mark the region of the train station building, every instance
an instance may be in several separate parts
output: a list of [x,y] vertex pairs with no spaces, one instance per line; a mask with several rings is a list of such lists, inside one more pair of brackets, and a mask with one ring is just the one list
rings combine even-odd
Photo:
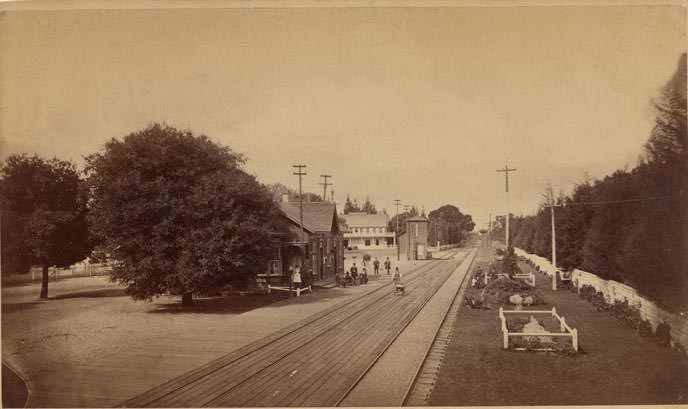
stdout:
[[288,277],[290,267],[301,266],[302,273],[313,272],[313,280],[334,280],[335,274],[344,272],[344,256],[343,237],[338,224],[335,204],[330,202],[303,202],[303,226],[304,238],[302,243],[300,237],[301,233],[300,224],[300,205],[298,201],[284,200],[278,203],[281,214],[289,224],[289,229],[293,240],[276,247],[269,268],[268,275]]
[[367,249],[378,249],[393,248],[395,245],[394,236],[394,232],[388,231],[388,216],[384,214],[369,214],[365,212],[352,212],[342,216],[345,220],[347,226],[347,230],[344,234],[344,244],[345,248],[356,249],[360,250]]
[[428,258],[428,231],[429,221],[426,217],[420,216],[406,218],[406,228],[404,233],[399,236],[400,253],[405,253],[408,260],[420,260]]

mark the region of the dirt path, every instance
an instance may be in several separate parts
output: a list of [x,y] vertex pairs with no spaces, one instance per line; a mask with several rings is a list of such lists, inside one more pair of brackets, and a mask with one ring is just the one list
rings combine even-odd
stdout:
[[23,408],[28,397],[28,392],[27,387],[23,380],[12,370],[3,363],[2,366],[2,406],[6,408]]
[[[29,407],[107,407],[116,405],[135,395],[315,313],[380,285],[380,281],[372,280],[368,285],[342,289],[317,290],[299,298],[277,300],[263,296],[237,296],[195,300],[196,305],[189,309],[181,308],[178,297],[161,297],[150,303],[132,301],[117,284],[110,283],[107,277],[82,277],[51,282],[49,301],[37,299],[39,285],[2,287],[2,359],[20,372],[30,385]],[[410,267],[407,263],[400,263],[403,272]]]

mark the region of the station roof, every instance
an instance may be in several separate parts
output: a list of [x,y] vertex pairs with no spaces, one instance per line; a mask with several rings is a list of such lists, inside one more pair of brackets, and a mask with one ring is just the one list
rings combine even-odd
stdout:
[[345,220],[348,227],[387,227],[387,223],[388,219],[387,215],[383,214],[370,214],[363,212],[352,212],[342,216]]
[[426,218],[421,216],[416,216],[408,218],[407,217],[406,221],[417,222],[426,222],[430,221]]
[[[334,203],[328,202],[311,202],[303,201],[303,219],[304,229],[312,233],[337,231],[336,207]],[[300,206],[298,201],[291,201],[287,202],[279,202],[279,208],[287,218],[297,225],[300,225]]]

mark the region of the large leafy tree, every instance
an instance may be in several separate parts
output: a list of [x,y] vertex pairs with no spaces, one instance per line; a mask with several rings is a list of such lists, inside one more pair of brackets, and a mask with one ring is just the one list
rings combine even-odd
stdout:
[[461,244],[465,239],[467,232],[472,231],[475,225],[470,215],[465,215],[455,206],[447,204],[430,212],[428,218],[430,223],[429,228],[429,236],[431,240],[438,240],[444,243]]
[[124,285],[133,299],[147,299],[166,293],[181,295],[183,305],[192,304],[192,295],[210,293],[227,284],[242,286],[256,273],[264,270],[268,254],[273,251],[275,237],[284,237],[288,228],[281,222],[269,191],[241,168],[245,158],[226,147],[219,146],[207,138],[156,124],[146,129],[128,135],[121,140],[113,139],[106,144],[104,150],[86,158],[92,197],[91,210],[96,230],[114,261],[112,277]]
[[16,268],[25,269],[31,265],[40,265],[42,269],[42,281],[40,298],[48,299],[49,267],[66,267],[85,258],[92,249],[87,222],[87,193],[76,169],[72,163],[56,159],[46,160],[37,156],[12,155],[5,162],[0,171],[0,197],[2,201],[2,271],[10,271]]
[[401,235],[405,233],[406,229],[406,219],[420,215],[419,214],[418,209],[413,205],[408,208],[404,207],[407,209],[403,212],[392,216],[388,222],[388,230],[396,233],[397,222],[397,218],[399,229],[398,234]]

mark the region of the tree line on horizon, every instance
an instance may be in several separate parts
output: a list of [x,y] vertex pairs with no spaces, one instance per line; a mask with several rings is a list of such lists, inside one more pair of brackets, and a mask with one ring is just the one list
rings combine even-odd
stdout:
[[[661,306],[675,312],[688,310],[688,199],[686,192],[688,185],[688,140],[686,128],[686,54],[682,55],[677,70],[664,87],[659,98],[655,103],[656,115],[654,126],[644,147],[644,154],[635,167],[630,170],[619,170],[599,180],[585,180],[577,184],[570,195],[560,194],[555,198],[550,189],[537,214],[511,217],[510,222],[510,243],[526,251],[551,259],[551,204],[559,205],[555,209],[557,264],[564,269],[578,268],[595,274],[602,278],[615,280],[629,285]],[[504,236],[504,217],[500,215],[494,235],[499,238]]]

